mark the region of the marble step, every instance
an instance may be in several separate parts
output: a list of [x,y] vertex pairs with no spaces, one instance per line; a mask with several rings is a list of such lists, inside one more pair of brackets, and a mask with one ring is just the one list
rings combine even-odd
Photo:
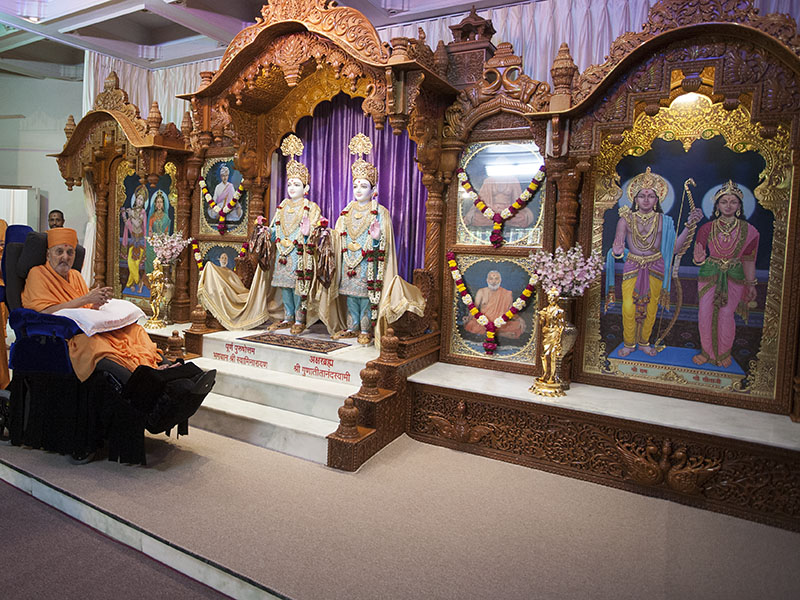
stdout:
[[[285,373],[297,374],[307,377],[337,383],[347,383],[360,385],[359,373],[365,366],[367,361],[377,358],[379,352],[372,346],[363,347],[357,344],[338,349],[328,353],[322,353],[245,341],[237,338],[258,333],[251,331],[223,331],[205,335],[203,339],[203,356],[235,365],[249,366]],[[303,336],[318,337],[314,334],[303,334]]]
[[322,464],[327,464],[327,436],[338,428],[338,422],[331,421],[225,396],[212,391],[206,398],[197,413],[191,417],[189,425],[261,447]]
[[328,381],[322,382],[299,375],[240,365],[202,357],[192,361],[204,370],[217,369],[216,381],[213,391],[218,394],[262,405],[328,420],[338,422],[338,411],[347,397],[357,392],[360,386]]

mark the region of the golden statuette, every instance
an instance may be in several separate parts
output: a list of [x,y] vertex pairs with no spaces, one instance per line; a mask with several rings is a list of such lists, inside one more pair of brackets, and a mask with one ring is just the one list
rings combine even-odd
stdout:
[[161,305],[164,299],[166,276],[163,270],[163,266],[158,259],[153,259],[153,271],[149,274],[150,288],[151,293],[150,306],[152,311],[152,315],[144,325],[148,328],[161,328],[166,326],[166,324],[160,315],[161,311]]
[[565,310],[558,305],[559,290],[554,287],[547,291],[548,305],[539,310],[539,323],[542,333],[542,351],[541,355],[542,373],[541,377],[535,379],[534,384],[530,389],[533,393],[544,396],[554,397],[563,396],[565,387],[560,374],[562,355],[562,336],[566,327]]

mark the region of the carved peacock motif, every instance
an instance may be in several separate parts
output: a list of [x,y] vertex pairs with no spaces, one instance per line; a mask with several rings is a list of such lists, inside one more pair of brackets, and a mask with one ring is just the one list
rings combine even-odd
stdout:
[[457,407],[457,416],[451,421],[443,417],[432,415],[428,415],[441,436],[462,443],[476,443],[491,431],[489,428],[483,425],[471,426],[465,417],[466,409],[465,402],[460,401]]

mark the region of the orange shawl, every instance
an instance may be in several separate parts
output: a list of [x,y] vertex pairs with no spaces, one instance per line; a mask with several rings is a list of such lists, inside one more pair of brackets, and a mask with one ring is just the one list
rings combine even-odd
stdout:
[[[77,377],[82,381],[88,379],[101,359],[108,358],[132,371],[139,365],[146,365],[156,368],[160,359],[159,351],[142,327],[135,323],[117,330],[101,333],[89,337],[82,333],[75,336],[68,342],[70,358]],[[72,300],[88,293],[88,288],[79,273],[72,268],[69,273],[69,281],[64,279],[47,263],[33,268],[28,275],[22,297],[23,307],[41,312],[46,308]]]

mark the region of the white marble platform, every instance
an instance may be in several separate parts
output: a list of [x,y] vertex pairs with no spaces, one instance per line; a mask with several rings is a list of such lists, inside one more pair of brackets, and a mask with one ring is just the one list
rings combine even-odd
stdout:
[[322,464],[327,464],[327,435],[334,432],[338,426],[338,421],[331,421],[234,398],[211,392],[204,401],[200,409],[191,419],[191,426],[214,432],[258,446]]
[[[377,358],[379,352],[372,346],[363,347],[352,340],[342,340],[347,346],[328,353],[314,352],[241,340],[240,338],[258,333],[257,329],[246,331],[222,331],[204,335],[202,356],[192,361],[204,370],[217,369],[217,376],[213,392],[206,399],[197,414],[191,418],[190,425],[262,447],[323,464],[327,462],[327,435],[335,431],[339,424],[338,411],[347,397],[359,390],[360,372],[369,360]],[[323,328],[312,328],[301,336],[330,340]]]
[[344,399],[358,390],[360,386],[328,381],[319,381],[298,375],[228,363],[204,357],[192,361],[203,370],[217,369],[216,381],[213,392],[253,403],[338,422],[338,409],[343,403]]
[[690,431],[792,450],[800,450],[800,423],[793,423],[788,416],[722,406],[667,397],[576,383],[572,383],[565,396],[556,398],[538,396],[528,391],[533,382],[533,377],[443,363],[437,363],[409,377],[410,382],[455,389],[478,394],[493,395],[548,406],[552,406]]
[[[306,376],[327,381],[356,382],[360,385],[359,371],[364,368],[366,362],[377,358],[379,354],[373,345],[361,346],[350,339],[338,340],[343,343],[347,343],[348,347],[338,349],[328,353],[314,352],[241,340],[240,338],[259,333],[256,329],[249,331],[224,331],[203,335],[203,357],[221,359],[222,354],[228,358],[228,362],[234,362],[238,359],[266,362],[269,370],[294,374],[298,372]],[[330,335],[304,332],[302,337],[330,340]],[[332,377],[327,371],[338,374]],[[284,334],[280,331],[273,333]],[[316,374],[313,367],[317,367]]]

